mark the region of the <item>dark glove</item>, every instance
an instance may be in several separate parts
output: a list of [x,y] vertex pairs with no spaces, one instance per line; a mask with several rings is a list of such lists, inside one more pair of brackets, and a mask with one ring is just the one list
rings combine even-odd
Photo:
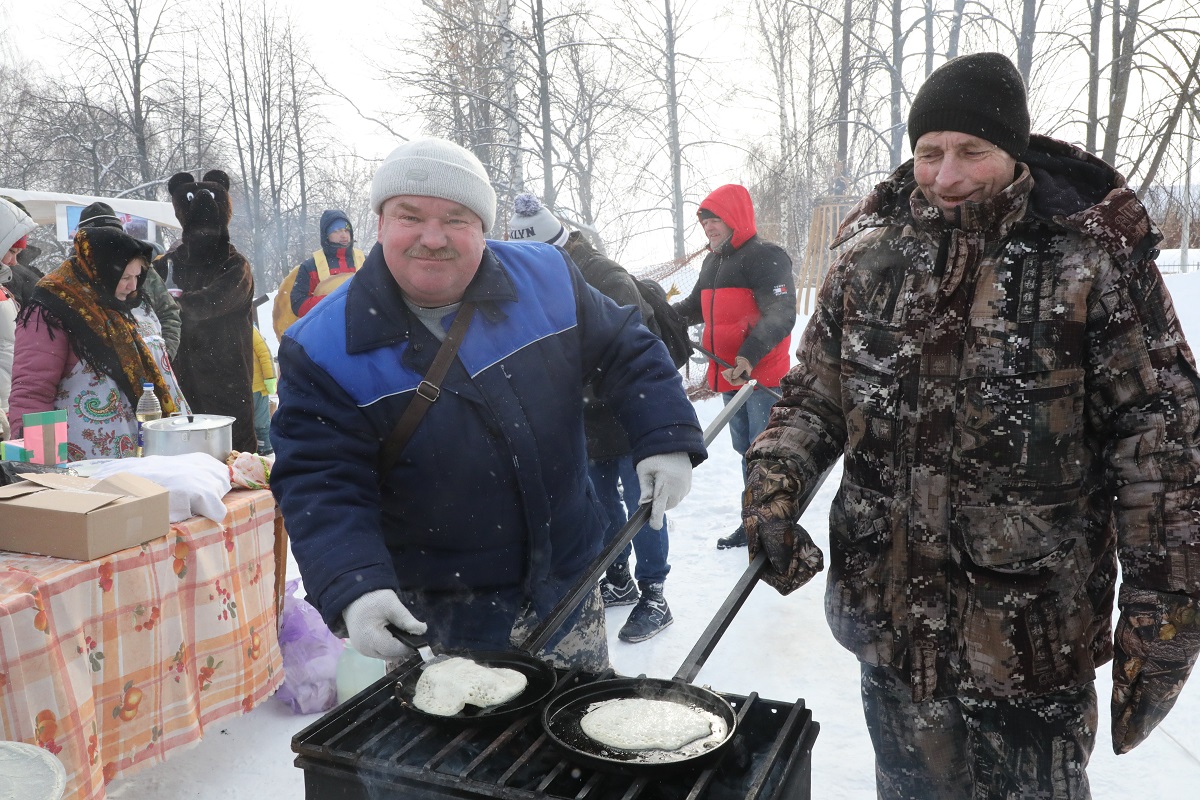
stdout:
[[741,386],[750,380],[753,367],[748,360],[742,356],[738,356],[733,366],[722,371],[722,375],[726,381],[735,386]]
[[823,554],[798,522],[801,485],[799,479],[782,462],[755,461],[751,466],[743,499],[742,520],[748,543],[749,556],[752,561],[761,549],[766,552],[769,563],[761,579],[785,596],[805,584],[823,569]]
[[1200,652],[1200,601],[1185,595],[1139,589],[1122,585],[1119,597],[1120,614],[1114,641],[1113,688],[1111,703],[1113,749],[1116,754],[1126,753],[1142,742],[1165,717],[1174,704]]

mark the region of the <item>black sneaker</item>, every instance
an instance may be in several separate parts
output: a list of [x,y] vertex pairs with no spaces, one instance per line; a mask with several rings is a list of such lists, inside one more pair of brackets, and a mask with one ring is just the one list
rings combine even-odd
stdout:
[[607,570],[606,576],[600,581],[601,596],[605,607],[615,607],[635,604],[639,599],[639,591],[628,569],[628,564],[615,564]]
[[747,546],[747,539],[744,527],[740,526],[731,534],[725,537],[717,539],[717,549],[721,550]]
[[656,635],[673,622],[673,617],[663,594],[663,584],[639,582],[641,597],[636,606],[631,612],[625,624],[619,632],[618,637],[621,641],[632,643],[644,641]]

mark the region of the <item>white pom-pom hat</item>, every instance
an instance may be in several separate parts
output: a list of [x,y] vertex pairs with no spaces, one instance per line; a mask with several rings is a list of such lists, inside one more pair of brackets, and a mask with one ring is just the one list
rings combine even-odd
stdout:
[[535,241],[563,247],[569,237],[569,233],[559,220],[545,207],[534,194],[524,193],[514,198],[513,206],[514,210],[508,225],[508,240],[513,241]]

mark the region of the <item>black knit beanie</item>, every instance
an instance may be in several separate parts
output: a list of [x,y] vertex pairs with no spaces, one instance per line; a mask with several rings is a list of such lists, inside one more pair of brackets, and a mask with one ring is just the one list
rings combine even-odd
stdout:
[[1016,158],[1020,158],[1028,145],[1030,134],[1030,120],[1024,83],[1013,63],[1001,53],[987,52],[961,56],[947,62],[931,73],[918,92],[911,106],[907,124],[911,147],[915,148],[918,139],[929,131],[954,131],[977,136],[998,146]]
[[121,221],[116,215],[111,206],[103,202],[97,201],[85,207],[81,210],[77,227],[82,228],[108,227],[123,229]]

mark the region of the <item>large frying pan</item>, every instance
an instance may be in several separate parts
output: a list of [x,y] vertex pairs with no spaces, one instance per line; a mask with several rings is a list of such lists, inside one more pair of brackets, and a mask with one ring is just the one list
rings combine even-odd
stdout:
[[[543,727],[550,740],[572,761],[600,770],[630,774],[656,773],[699,767],[716,758],[732,740],[736,732],[736,716],[731,706],[717,693],[690,685],[745,601],[768,563],[765,551],[760,551],[750,563],[708,625],[672,680],[645,678],[626,678],[581,685],[562,692],[548,702],[542,714]],[[582,732],[579,720],[597,704],[611,699],[655,699],[681,703],[711,718],[712,734],[675,751],[628,751],[605,747]],[[828,475],[828,468],[810,487],[797,516],[802,515]]]
[[[630,774],[659,773],[701,766],[715,757],[732,741],[737,727],[736,713],[726,700],[714,692],[690,684],[730,623],[749,595],[767,562],[766,553],[761,551],[747,568],[672,680],[641,677],[614,679],[576,686],[552,698],[543,710],[542,723],[548,738],[572,761],[598,770]],[[708,718],[711,729],[710,735],[673,751],[654,750],[642,751],[623,750],[603,745],[587,736],[580,727],[581,718],[599,704],[607,701],[639,698],[667,701],[684,705]]]
[[553,690],[557,681],[557,673],[548,663],[528,653],[516,651],[473,651],[462,655],[485,667],[514,669],[526,676],[527,684],[522,693],[509,702],[485,708],[467,705],[457,714],[451,716],[432,714],[421,710],[413,704],[413,697],[418,683],[425,669],[439,659],[412,663],[399,676],[394,685],[394,693],[400,705],[422,717],[449,725],[468,726],[504,722],[533,711]]

